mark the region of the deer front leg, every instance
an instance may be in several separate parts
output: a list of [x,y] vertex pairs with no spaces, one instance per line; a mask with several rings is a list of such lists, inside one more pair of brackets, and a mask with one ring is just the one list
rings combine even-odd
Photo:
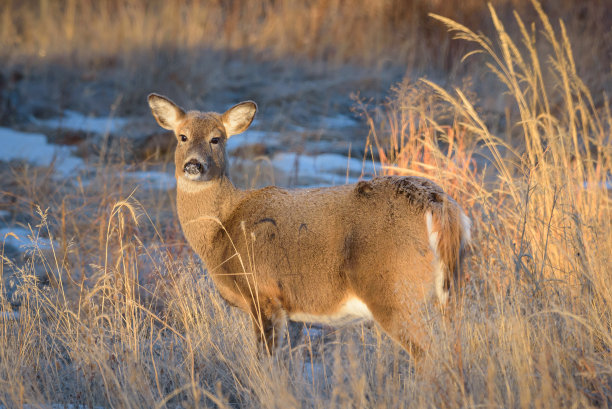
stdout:
[[282,343],[286,322],[286,313],[278,301],[270,299],[265,299],[257,305],[253,305],[251,312],[251,317],[253,324],[256,337],[258,341],[259,352],[263,351],[271,356],[277,347]]

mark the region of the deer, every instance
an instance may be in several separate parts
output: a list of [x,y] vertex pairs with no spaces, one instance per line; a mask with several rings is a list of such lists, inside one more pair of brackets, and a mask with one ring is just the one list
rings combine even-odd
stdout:
[[427,330],[428,323],[422,312],[422,306],[432,302],[444,308],[449,302],[450,292],[459,288],[462,280],[461,265],[465,249],[470,240],[470,220],[458,204],[435,183],[425,178],[413,176],[381,176],[351,184],[328,187],[286,189],[274,186],[250,190],[238,189],[229,179],[226,140],[250,127],[258,108],[254,101],[241,102],[221,114],[213,112],[186,111],[167,97],[153,93],[148,96],[148,104],[157,122],[162,128],[173,131],[177,139],[175,158],[178,219],[188,243],[201,259],[218,292],[229,304],[250,314],[260,348],[272,353],[281,342],[287,320],[335,326],[362,320],[374,321],[394,340],[413,356],[420,356],[427,351],[433,341]]

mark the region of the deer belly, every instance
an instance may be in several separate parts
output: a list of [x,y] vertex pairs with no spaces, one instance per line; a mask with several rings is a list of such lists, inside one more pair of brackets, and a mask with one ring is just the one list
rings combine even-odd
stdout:
[[340,326],[349,324],[363,320],[372,320],[373,318],[371,311],[368,308],[358,297],[352,297],[342,304],[338,310],[329,313],[315,314],[301,312],[289,313],[289,319],[293,321],[334,326]]

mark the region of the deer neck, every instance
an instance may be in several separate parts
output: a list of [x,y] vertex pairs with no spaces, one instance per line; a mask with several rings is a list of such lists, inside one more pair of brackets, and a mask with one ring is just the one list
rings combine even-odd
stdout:
[[223,223],[243,196],[244,192],[236,188],[227,176],[207,182],[192,182],[179,177],[177,181],[177,210],[183,231],[192,248],[203,258],[212,247],[212,242]]

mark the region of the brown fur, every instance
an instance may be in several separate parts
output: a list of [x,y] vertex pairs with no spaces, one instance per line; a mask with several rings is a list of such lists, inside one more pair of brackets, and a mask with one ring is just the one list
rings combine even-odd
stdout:
[[[431,211],[434,229],[438,234],[438,255],[445,267],[445,290],[458,275],[464,238],[469,236],[460,221],[461,209],[439,186],[424,178],[389,176],[337,187],[288,190],[275,187],[246,191],[235,188],[228,178],[225,142],[232,134],[241,132],[249,126],[256,111],[255,103],[248,102],[239,104],[222,115],[192,111],[187,113],[166,98],[153,94],[148,97],[151,110],[161,126],[174,130],[179,140],[175,155],[178,215],[186,238],[204,262],[221,295],[231,304],[250,313],[261,342],[271,350],[277,341],[287,316],[303,314],[318,317],[333,315],[351,298],[356,297],[364,303],[374,318],[388,334],[410,351],[426,349],[429,343],[421,308],[434,294],[435,252],[431,247],[425,214]],[[200,161],[205,171],[194,182],[182,169],[193,157]],[[189,139],[182,143],[180,135]]]

